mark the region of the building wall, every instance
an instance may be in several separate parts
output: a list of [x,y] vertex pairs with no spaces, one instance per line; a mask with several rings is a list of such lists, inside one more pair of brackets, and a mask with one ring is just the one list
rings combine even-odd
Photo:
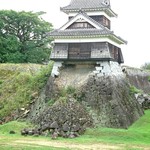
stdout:
[[68,44],[63,44],[65,43],[61,44],[63,43],[58,43],[56,44],[55,45],[53,51],[51,53],[51,58],[65,59],[69,58],[68,57]]
[[56,43],[53,50],[51,55],[51,59],[58,60],[111,60],[115,61],[119,63],[123,63],[123,59],[121,51],[121,49],[109,43],[105,42],[90,42],[88,43]]
[[96,43],[92,43],[91,52],[91,58],[111,58],[109,49],[108,44],[104,42],[102,43],[98,43],[100,42]]

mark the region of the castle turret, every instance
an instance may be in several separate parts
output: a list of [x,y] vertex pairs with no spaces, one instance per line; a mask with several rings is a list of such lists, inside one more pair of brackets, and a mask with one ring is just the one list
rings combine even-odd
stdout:
[[82,62],[83,63],[88,61],[94,63],[102,61],[107,61],[107,62],[111,61],[118,62],[118,64],[123,63],[124,61],[121,49],[121,44],[126,44],[127,42],[120,37],[116,35],[111,30],[111,18],[117,16],[117,14],[111,10],[110,0],[71,0],[70,4],[66,7],[62,7],[61,10],[68,15],[68,22],[58,29],[53,31],[49,34],[54,40],[54,46],[53,50],[51,54],[51,60],[57,61],[70,62]]
[[91,0],[72,0],[68,6],[64,7],[61,8],[61,11],[66,12],[64,13],[68,14],[69,18],[70,19],[77,14],[78,11],[81,10],[87,13],[88,17],[89,16],[96,21],[104,25],[104,26],[109,28],[110,30],[110,23],[111,17],[117,17],[117,14],[111,10],[110,1],[108,0],[93,0],[95,1]]

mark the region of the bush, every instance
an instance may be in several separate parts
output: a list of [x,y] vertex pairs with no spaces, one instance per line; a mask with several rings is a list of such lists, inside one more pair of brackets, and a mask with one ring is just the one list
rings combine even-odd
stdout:
[[51,74],[52,66],[53,68],[53,63],[51,62],[47,67],[43,67],[40,72],[37,73],[32,79],[31,83],[31,87],[37,90],[43,88],[43,87],[46,83],[48,79],[48,78]]
[[148,81],[150,82],[150,77],[148,77]]
[[76,91],[76,89],[75,88],[71,86],[67,86],[66,88],[62,88],[59,92],[59,96],[62,97],[67,97],[69,95],[74,95]]
[[143,69],[150,70],[150,63],[146,63],[140,67]]
[[47,106],[52,106],[55,102],[55,100],[51,99],[49,99],[47,103],[49,105]]
[[141,93],[142,91],[138,89],[134,86],[130,86],[130,93],[133,94]]
[[3,82],[3,80],[0,80],[0,86]]
[[74,94],[76,90],[74,87],[70,86],[69,85],[66,89],[66,93],[69,94]]

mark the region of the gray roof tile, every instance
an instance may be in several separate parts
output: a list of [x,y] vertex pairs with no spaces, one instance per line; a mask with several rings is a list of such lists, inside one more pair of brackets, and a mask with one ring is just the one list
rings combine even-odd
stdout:
[[59,29],[53,31],[48,34],[51,36],[80,36],[95,35],[101,35],[113,33],[113,32],[106,28],[101,24],[96,21],[90,17],[84,12],[80,11],[80,12],[65,24],[65,25],[72,21],[72,19],[73,19],[79,15],[82,14],[82,15],[93,23],[100,27],[101,29],[92,28],[72,29],[61,30],[62,27]]
[[123,43],[127,44],[127,41],[123,40],[121,37],[117,36],[113,33],[113,31],[106,30],[102,30],[93,28],[89,29],[85,28],[87,29],[75,29],[59,30],[55,30],[47,34],[50,36],[54,38],[60,38],[60,37],[62,38],[67,37],[72,38],[77,37],[81,37],[90,36],[88,37],[95,36],[106,36],[111,37],[111,36],[119,40],[119,41],[123,41],[120,43],[124,44]]
[[111,35],[115,37],[119,40],[123,42],[124,43],[128,43],[120,37],[116,36],[113,32],[106,28],[102,25],[94,20],[90,17],[84,12],[80,11],[80,12],[65,24],[66,25],[68,23],[74,18],[78,15],[81,14],[89,20],[100,27],[101,27],[101,29],[91,28],[74,29],[69,29],[61,30],[61,28],[56,30],[51,31],[53,32],[48,33],[48,35],[55,38],[58,37],[63,37],[68,36],[72,37],[87,36],[93,36],[108,35],[106,36],[110,35],[109,36]]
[[96,29],[94,28],[90,29],[84,28],[86,29],[74,29],[60,30],[55,30],[49,33],[49,36],[55,37],[58,36],[84,36],[99,35],[104,35],[112,33],[111,31],[105,30]]
[[104,5],[103,0],[71,0],[70,4],[67,6],[60,9],[65,10],[79,9],[77,10],[81,9],[85,9],[96,8],[101,8],[110,7],[110,5]]

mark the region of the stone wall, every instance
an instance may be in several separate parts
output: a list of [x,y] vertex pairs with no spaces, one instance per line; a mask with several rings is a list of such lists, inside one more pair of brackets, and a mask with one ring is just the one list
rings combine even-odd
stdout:
[[[50,77],[44,90],[39,98],[31,107],[30,113],[28,115],[29,119],[39,123],[40,122],[39,118],[42,118],[41,121],[43,120],[43,117],[39,117],[46,111],[46,110],[50,110],[54,108],[55,104],[59,101],[62,96],[60,92],[69,86],[76,88],[75,93],[62,95],[65,100],[69,95],[69,99],[73,97],[78,103],[75,103],[74,107],[78,107],[78,104],[79,103],[81,107],[79,108],[84,108],[84,112],[89,114],[89,118],[91,117],[93,121],[93,126],[98,126],[118,128],[127,128],[144,114],[143,110],[141,106],[136,99],[135,96],[130,93],[130,85],[129,81],[126,76],[123,72],[119,64],[115,62],[98,62],[94,65],[85,64],[87,65],[74,65],[70,66],[66,65],[59,68],[60,74],[57,78]],[[50,118],[56,118],[56,113],[58,110],[53,110],[52,114],[47,115],[52,117]],[[52,99],[56,100],[52,106],[48,106],[48,100]],[[61,109],[66,109],[66,105],[63,105],[63,108],[58,106],[57,108],[61,108],[57,114],[61,114]],[[80,122],[81,117],[76,118],[77,115],[74,113],[76,120],[76,122]],[[68,107],[66,111],[71,112],[72,107]],[[59,115],[57,120],[52,120],[59,122]],[[69,120],[64,121],[69,123]],[[46,118],[44,120],[50,120]]]
[[134,95],[130,95],[129,86],[129,84],[124,76],[117,78],[119,77],[112,75],[99,77],[95,75],[89,78],[87,84],[81,87],[79,99],[81,99],[83,104],[87,107],[94,120],[95,125],[98,126],[108,127],[121,128],[127,128],[138,119],[143,115],[143,111],[141,107],[134,97]]
[[36,122],[37,118],[45,111],[46,108],[47,110],[48,105],[48,101],[53,99],[53,98],[57,96],[58,92],[57,85],[55,85],[54,80],[53,76],[52,78],[51,76],[48,80],[46,85],[45,86],[45,87],[41,93],[38,99],[33,100],[34,102],[29,106],[28,110],[30,110],[28,114],[27,115],[27,119],[31,121],[32,122]]
[[148,71],[146,71],[141,69],[130,67],[124,66],[122,67],[124,72],[129,80],[130,84],[134,86],[138,89],[140,89],[144,91],[146,93],[150,93],[150,82],[148,80],[150,76],[150,72]]
[[95,74],[97,74],[97,76],[110,75],[121,76],[119,75],[123,76],[123,73],[121,67],[118,63],[119,62],[109,61],[102,61],[95,63],[97,64],[95,68],[96,70],[92,72]]

